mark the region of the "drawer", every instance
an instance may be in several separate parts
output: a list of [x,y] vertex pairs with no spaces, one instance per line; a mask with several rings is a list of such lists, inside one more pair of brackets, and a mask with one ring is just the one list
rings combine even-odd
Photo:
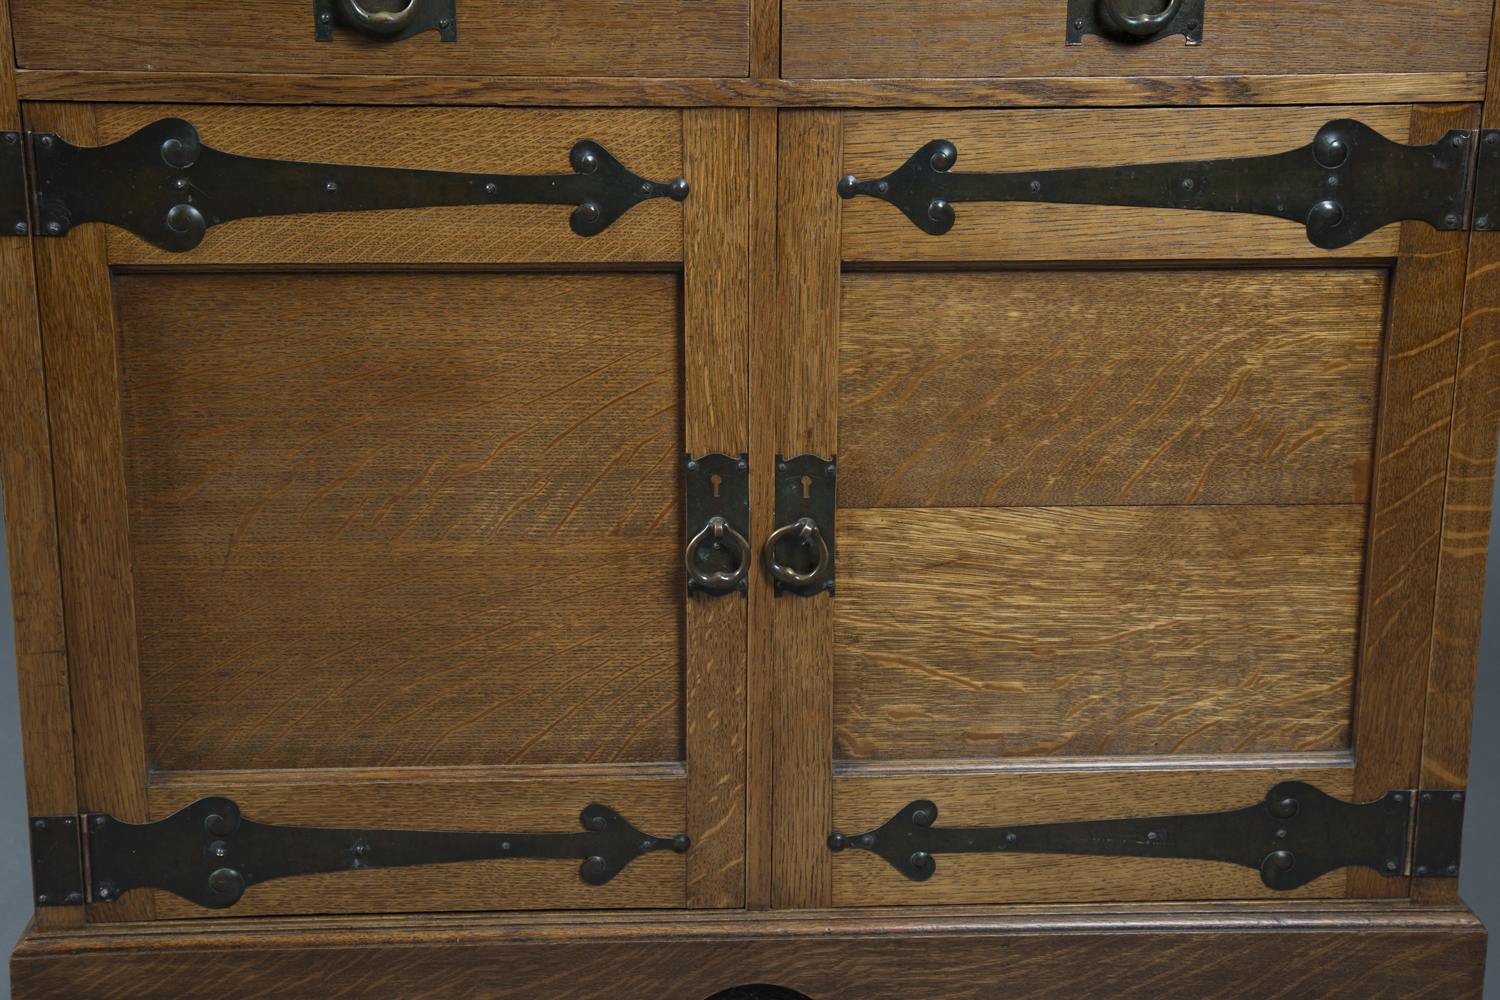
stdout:
[[[255,0],[227,6],[146,0],[126,6],[92,4],[76,0],[20,0],[10,6],[19,68],[127,71],[532,76],[742,77],[748,73],[748,0],[705,0],[693,4],[655,0],[627,5],[604,0],[568,0],[550,3],[457,4],[454,41],[443,41],[436,29],[394,41],[376,40],[342,27],[344,14],[334,13],[331,40],[317,42],[314,0]],[[368,11],[406,8],[406,2],[362,0]],[[436,8],[442,0],[418,0],[419,4]],[[340,11],[334,0],[326,0],[328,10]]]
[[[1483,72],[1487,58],[1491,5],[1483,0],[1408,3],[1392,0],[1351,3],[1323,0],[1268,4],[1247,0],[1203,0],[1202,44],[1186,45],[1181,33],[1138,45],[1095,34],[1082,35],[1081,44],[1067,45],[1069,5],[1061,0],[1046,4],[1009,0],[918,0],[898,5],[859,0],[788,0],[783,4],[782,73],[791,78],[911,78],[1072,77]],[[1134,5],[1143,12],[1163,10],[1164,0],[1145,0]],[[1095,0],[1119,5],[1128,12],[1131,0]]]
[[[746,112],[477,110],[31,105],[29,126],[82,145],[121,139],[165,117],[192,120],[203,145],[226,153],[376,167],[570,176],[569,149],[587,138],[652,182],[693,174],[704,180],[684,201],[654,196],[588,238],[571,231],[568,205],[498,204],[267,216],[211,224],[197,248],[172,254],[127,231],[86,222],[37,245],[55,436],[65,489],[62,540],[77,648],[69,656],[74,699],[90,720],[77,728],[83,808],[130,822],[160,821],[206,796],[227,796],[254,823],[366,830],[578,835],[582,810],[599,803],[666,846],[686,832],[696,854],[632,852],[603,885],[584,881],[576,854],[385,868],[378,833],[370,863],[263,881],[221,911],[157,888],[93,894],[93,919],[419,910],[601,909],[734,904],[741,890],[723,883],[706,896],[690,881],[698,850],[744,853],[736,816],[688,820],[699,771],[717,789],[741,786],[730,757],[704,758],[704,741],[743,738],[733,726],[687,728],[720,669],[743,668],[743,659],[705,661],[690,638],[684,562],[684,449],[733,451],[706,441],[680,373],[703,351],[701,322],[687,332],[708,248],[735,240],[738,216],[715,186],[742,175]],[[216,193],[206,150],[173,189]]]
[[[806,354],[783,368],[782,450],[836,460],[836,474],[802,487],[832,492],[830,545],[792,568],[834,562],[828,589],[776,614],[785,656],[800,670],[778,769],[827,792],[827,814],[783,828],[781,844],[804,843],[802,905],[863,906],[1404,896],[1398,848],[1364,866],[1303,866],[1296,885],[1273,885],[1263,871],[1198,853],[1153,857],[1144,833],[1099,832],[1065,850],[956,847],[964,829],[1125,820],[1172,825],[1171,817],[1252,808],[1283,781],[1305,782],[1342,801],[1367,802],[1413,787],[1422,695],[1423,624],[1410,612],[1431,602],[1445,456],[1418,443],[1448,426],[1465,236],[1420,222],[1386,225],[1333,250],[1312,245],[1307,226],[1272,217],[1158,207],[1073,204],[1029,202],[1081,176],[1043,171],[1105,166],[1117,192],[1142,175],[1128,165],[1272,154],[1305,145],[1329,120],[1355,118],[1400,143],[1463,149],[1477,109],[1343,108],[783,113],[780,163],[808,239],[780,257],[783,339]],[[921,185],[937,139],[957,149],[950,205]],[[1016,172],[1013,201],[973,201],[982,172]],[[910,810],[924,800],[937,806],[933,856],[887,845],[925,843]],[[1186,189],[1175,172],[1151,196]],[[1257,182],[1247,167],[1234,178],[1243,194]]]

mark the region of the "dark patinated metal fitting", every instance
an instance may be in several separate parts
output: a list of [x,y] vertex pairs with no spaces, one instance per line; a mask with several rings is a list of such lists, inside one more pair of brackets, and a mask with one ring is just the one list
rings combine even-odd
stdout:
[[1080,45],[1085,34],[1100,36],[1114,43],[1133,46],[1153,43],[1181,34],[1186,44],[1195,45],[1202,42],[1201,28],[1205,4],[1204,0],[1161,0],[1159,11],[1146,13],[1127,12],[1117,0],[1069,0],[1064,42],[1069,45]]
[[83,877],[78,819],[73,816],[33,817],[30,833],[33,893],[37,906],[76,905],[82,901]]
[[673,200],[680,202],[684,201],[690,194],[690,186],[685,178],[678,178],[671,182],[669,193],[669,197]]
[[[828,839],[831,850],[858,848],[877,854],[910,879],[923,882],[935,874],[938,854],[999,852],[1210,860],[1259,870],[1264,885],[1275,890],[1296,889],[1331,871],[1355,865],[1373,868],[1395,876],[1400,868],[1393,858],[1405,857],[1409,809],[1389,793],[1373,802],[1348,804],[1304,782],[1286,781],[1273,786],[1260,803],[1225,812],[1035,824],[1016,826],[942,828],[918,822],[918,815],[937,816],[937,806],[929,800],[913,801],[876,830],[860,835],[834,835]],[[920,867],[912,860],[920,853],[930,860]]]
[[762,548],[762,556],[778,597],[785,593],[808,597],[823,593],[833,596],[836,591],[836,456],[826,458],[808,454],[788,458],[778,453],[776,461],[774,528]]
[[403,8],[396,11],[373,11],[367,9],[368,0],[314,0],[314,37],[317,42],[332,41],[334,29],[352,31],[372,40],[384,42],[400,41],[431,31],[437,31],[444,42],[456,41],[456,21],[455,0],[407,0]]
[[918,869],[925,869],[931,862],[931,856],[923,852],[918,851],[912,854],[909,860],[912,867]]
[[1413,852],[1413,871],[1420,877],[1450,878],[1456,876],[1461,862],[1462,839],[1464,820],[1464,797],[1462,792],[1450,790],[1422,790],[1416,794],[1415,841]]
[[[92,815],[87,847],[96,900],[111,900],[134,888],[165,889],[206,908],[223,908],[233,905],[251,885],[293,875],[361,869],[406,867],[505,858],[580,858],[580,879],[591,885],[602,885],[617,876],[635,857],[658,850],[686,851],[691,844],[684,833],[666,839],[641,832],[609,807],[593,803],[580,813],[581,833],[507,833],[294,827],[258,823],[241,817],[237,807],[229,798],[204,798],[155,823],[128,824],[106,815]],[[56,896],[49,887],[36,890]]]
[[[955,206],[964,202],[1041,202],[1055,204],[1126,206],[1264,215],[1303,224],[1310,242],[1323,249],[1340,249],[1389,224],[1406,219],[1422,220],[1438,229],[1457,229],[1462,222],[1469,174],[1466,136],[1455,132],[1431,144],[1414,147],[1391,141],[1358,120],[1336,119],[1321,127],[1308,145],[1282,153],[1262,156],[1019,172],[967,173],[942,168],[957,151],[947,139],[928,142],[890,174],[874,180],[842,179],[839,192],[844,198],[865,195],[889,202],[928,235],[944,236],[956,222]],[[1496,164],[1493,204],[1500,211],[1500,164]],[[1486,154],[1481,156],[1479,195],[1489,190],[1483,182]],[[1475,214],[1495,217],[1489,209]]]
[[749,496],[748,453],[729,455],[715,452],[694,458],[690,453],[686,457],[686,546],[684,557],[689,593],[706,597],[717,597],[746,591],[749,568],[755,554],[749,541]]

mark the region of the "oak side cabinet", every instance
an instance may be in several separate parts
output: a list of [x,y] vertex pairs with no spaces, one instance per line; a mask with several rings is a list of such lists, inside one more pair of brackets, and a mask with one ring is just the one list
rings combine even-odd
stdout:
[[36,917],[9,964],[15,998],[486,1000],[900,1000],[1266,997],[1479,1000],[1487,932],[1456,894],[1500,399],[1500,96],[1492,0],[907,0],[241,0],[0,0],[0,449],[23,716]]

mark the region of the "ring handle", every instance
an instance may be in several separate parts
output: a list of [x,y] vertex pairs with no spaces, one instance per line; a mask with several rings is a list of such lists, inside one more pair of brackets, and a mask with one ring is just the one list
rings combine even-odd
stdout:
[[[731,527],[723,517],[714,515],[688,545],[684,556],[689,579],[698,586],[707,590],[726,591],[735,588],[748,575],[750,543]],[[696,554],[700,546],[710,539],[710,535],[718,545],[726,538],[737,553],[737,564],[733,572],[721,572],[707,573],[697,565]]]
[[405,8],[399,11],[367,11],[360,5],[359,0],[339,0],[339,6],[346,20],[350,23],[368,31],[378,34],[395,34],[410,26],[422,6],[423,0],[409,0]]
[[[767,540],[763,552],[768,571],[786,586],[806,586],[816,581],[824,572],[829,563],[829,551],[826,543],[812,518],[805,517],[775,530]],[[775,546],[781,538],[796,531],[803,544],[816,544],[818,556],[814,566],[807,573],[798,573],[790,567],[780,564],[776,559]]]
[[1170,0],[1166,9],[1157,14],[1145,15],[1130,15],[1123,12],[1119,5],[1119,0],[1100,0],[1101,20],[1118,32],[1141,37],[1153,35],[1165,28],[1176,16],[1180,8],[1182,0]]

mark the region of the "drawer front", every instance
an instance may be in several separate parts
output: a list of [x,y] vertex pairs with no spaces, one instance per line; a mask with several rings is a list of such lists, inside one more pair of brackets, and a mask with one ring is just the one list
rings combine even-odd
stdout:
[[[681,372],[703,350],[702,325],[686,319],[705,260],[694,247],[733,241],[736,222],[714,185],[742,173],[744,112],[562,112],[46,105],[31,107],[31,127],[83,144],[119,139],[164,116],[191,119],[205,145],[225,152],[371,166],[566,175],[570,147],[590,138],[643,177],[665,182],[698,168],[704,189],[638,204],[596,237],[573,233],[568,205],[489,205],[274,216],[213,224],[195,250],[171,254],[126,231],[88,223],[38,245],[42,308],[63,500],[75,708],[80,706],[80,806],[131,822],[158,821],[204,796],[230,796],[249,821],[289,826],[572,834],[593,802],[658,838],[688,833],[694,851],[633,856],[605,885],[587,884],[577,856],[388,868],[373,864],[252,884],[232,907],[212,911],[163,890],[137,889],[110,903],[94,892],[93,920],[310,913],[736,905],[743,831],[698,781],[733,798],[744,769],[718,742],[743,739],[737,728],[689,723],[743,658],[705,659],[691,639],[684,566],[684,450],[734,450],[735,441],[705,446]],[[713,335],[744,344],[725,324]]]
[[[443,42],[437,30],[394,41],[376,40],[342,27],[342,14],[335,13],[331,40],[318,42],[314,0],[254,0],[229,6],[145,0],[127,7],[46,0],[19,0],[11,5],[17,65],[24,69],[68,69],[117,71],[384,74],[583,77],[596,76],[745,76],[748,71],[748,0],[709,0],[688,4],[653,1],[627,5],[601,0],[569,0],[553,3],[457,4],[456,40]],[[366,0],[360,5],[372,12],[408,4]],[[434,8],[441,0],[422,0]]]
[[1356,117],[1397,141],[1428,144],[1476,121],[1473,107],[1441,112],[1375,106],[1354,108],[1008,112],[801,112],[782,116],[782,171],[817,160],[782,200],[806,218],[807,244],[781,257],[785,343],[808,344],[819,330],[831,346],[785,367],[786,399],[805,401],[782,429],[784,451],[837,455],[836,592],[777,600],[784,654],[802,670],[777,770],[814,785],[778,841],[800,873],[782,891],[802,905],[960,904],[1405,895],[1402,871],[1335,866],[1292,887],[1272,887],[1254,866],[1095,849],[1050,854],[1000,848],[938,855],[908,870],[878,847],[905,827],[884,826],[918,799],[937,804],[936,829],[1161,817],[1255,807],[1278,782],[1300,780],[1344,801],[1369,801],[1415,782],[1426,626],[1412,609],[1430,607],[1445,454],[1417,444],[1444,426],[1451,400],[1464,236],[1417,222],[1386,226],[1333,252],[1313,246],[1303,225],[1274,218],[1162,208],[961,201],[951,231],[931,236],[880,196],[836,197],[841,177],[890,178],[924,143],[946,138],[959,151],[954,171],[1030,171],[1267,154],[1305,145],[1327,120]]
[[[1411,3],[1383,0],[1351,4],[1322,0],[1267,4],[1246,0],[1204,0],[1201,44],[1188,46],[1180,33],[1142,45],[1093,34],[1084,35],[1080,44],[1067,45],[1069,5],[1061,1],[1041,5],[1014,0],[922,0],[896,5],[859,0],[787,0],[783,5],[783,73],[793,78],[1070,77],[1483,72],[1487,57],[1491,5],[1480,0]],[[1154,13],[1167,6],[1159,0],[1133,5]],[[1096,0],[1129,11],[1131,0]]]

